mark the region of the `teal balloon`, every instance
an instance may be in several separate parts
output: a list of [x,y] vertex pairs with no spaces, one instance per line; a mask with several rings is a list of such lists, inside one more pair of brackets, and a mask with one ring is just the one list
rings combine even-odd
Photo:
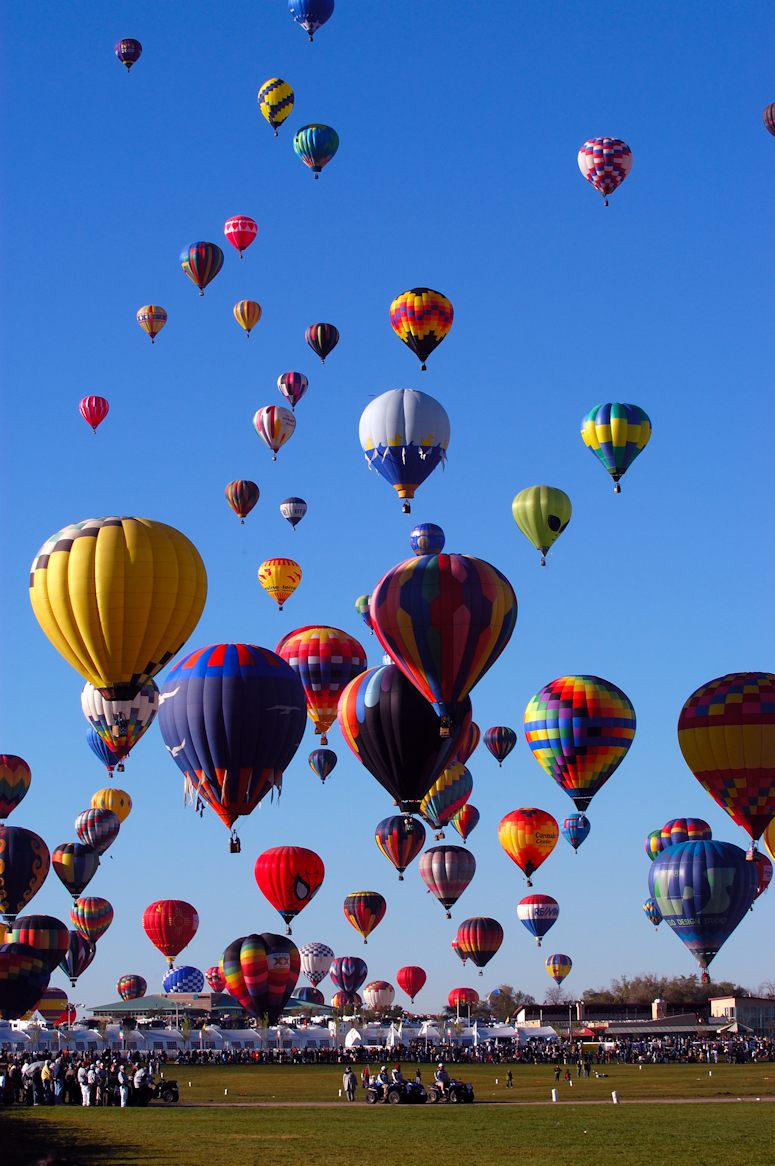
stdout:
[[296,154],[313,172],[317,180],[322,169],[335,155],[339,147],[339,137],[336,131],[330,126],[319,124],[311,124],[301,128],[296,134],[293,141],[293,147]]

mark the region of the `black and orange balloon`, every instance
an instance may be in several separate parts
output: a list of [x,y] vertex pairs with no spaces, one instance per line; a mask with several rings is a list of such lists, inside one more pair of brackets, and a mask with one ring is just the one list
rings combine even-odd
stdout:
[[363,938],[363,943],[367,944],[367,938],[381,921],[386,911],[386,899],[377,891],[356,891],[347,895],[343,904],[343,909],[346,919],[359,933]]
[[406,815],[393,815],[379,822],[375,831],[375,840],[378,848],[399,873],[399,881],[403,881],[403,873],[407,867],[422,850],[426,839],[426,831],[421,821]]
[[50,868],[50,853],[43,839],[33,832],[21,827],[0,825],[0,909],[6,922],[12,922],[39,890],[47,876]]

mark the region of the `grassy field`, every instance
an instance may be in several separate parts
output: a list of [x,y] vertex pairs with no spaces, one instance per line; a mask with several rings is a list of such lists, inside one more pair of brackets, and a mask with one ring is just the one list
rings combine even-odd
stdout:
[[[754,1099],[775,1095],[775,1066],[716,1066],[709,1069],[695,1066],[607,1067],[608,1079],[575,1080],[572,1088],[560,1083],[560,1105],[524,1103],[548,1101],[554,1082],[548,1067],[514,1068],[515,1089],[505,1090],[503,1069],[478,1065],[461,1074],[475,1084],[478,1105],[462,1107],[367,1107],[361,1100],[351,1105],[337,1101],[341,1074],[336,1067],[275,1067],[169,1068],[181,1085],[181,1103],[178,1107],[141,1109],[19,1108],[0,1111],[0,1159],[4,1166],[95,1166],[152,1163],[177,1166],[263,1166],[290,1158],[299,1166],[382,1166],[389,1157],[405,1166],[427,1166],[428,1161],[465,1155],[466,1166],[488,1166],[518,1155],[520,1166],[545,1166],[554,1161],[566,1166],[651,1166],[668,1152],[673,1163],[695,1166],[741,1166],[772,1161],[773,1108]],[[611,1089],[618,1089],[621,1105],[611,1104]],[[687,1104],[675,1099],[704,1099],[708,1104]]]

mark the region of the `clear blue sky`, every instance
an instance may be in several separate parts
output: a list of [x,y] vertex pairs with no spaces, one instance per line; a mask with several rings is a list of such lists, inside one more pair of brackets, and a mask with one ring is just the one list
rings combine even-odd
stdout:
[[[643,971],[690,974],[697,965],[675,936],[651,928],[641,913],[648,871],[642,837],[674,815],[704,815],[718,836],[745,846],[745,837],[695,782],[677,750],[676,723],[683,700],[702,682],[731,670],[772,669],[772,200],[775,142],[761,127],[761,108],[775,97],[771,12],[766,4],[488,3],[394,0],[379,6],[343,0],[312,46],[288,18],[285,1],[86,3],[6,7],[4,258],[3,655],[1,748],[31,762],[34,787],[11,821],[38,830],[52,847],[68,838],[103,774],[85,744],[79,679],[37,628],[26,594],[29,562],[44,539],[70,521],[111,513],[144,515],[175,524],[198,545],[211,584],[205,613],[187,647],[238,639],[274,647],[281,634],[305,623],[334,623],[361,637],[373,666],[382,653],[354,613],[353,600],[407,553],[410,526],[391,489],[366,467],[357,439],[358,417],[371,397],[393,387],[421,387],[444,403],[453,426],[448,464],[420,489],[413,518],[442,524],[450,549],[487,558],[512,580],[521,606],[516,632],[504,656],[472,694],[477,722],[517,726],[521,741],[502,771],[481,747],[470,762],[481,823],[470,839],[479,871],[448,922],[413,868],[402,885],[373,843],[373,826],[392,806],[333,730],[340,765],[323,789],[307,767],[311,725],[277,802],[242,823],[243,854],[229,856],[225,827],[182,806],[181,777],[154,727],[133,753],[124,778],[136,807],[88,890],[112,900],[117,918],[73,996],[91,1005],[113,999],[118,975],[138,971],[156,988],[166,965],[141,932],[140,912],[153,898],[186,897],[199,908],[201,929],[183,959],[206,968],[236,935],[283,926],[256,889],[251,868],[259,851],[286,841],[317,848],[327,865],[326,883],[293,932],[367,958],[370,976],[394,980],[401,963],[421,963],[430,975],[417,1006],[436,1010],[454,985],[512,983],[540,998],[549,984],[542,957],[555,949],[573,956],[569,993]],[[497,845],[496,824],[507,810],[535,803],[560,818],[574,808],[533,760],[520,732],[525,703],[545,681],[573,671],[600,674],[625,689],[638,711],[638,732],[627,760],[591,806],[592,835],[577,855],[562,841],[534,882],[561,902],[561,916],[539,953],[515,915],[525,882]],[[594,403],[614,399],[637,402],[651,415],[655,435],[615,498],[608,477],[579,439],[580,418]],[[455,325],[425,374],[390,330],[389,301],[416,284],[440,288],[455,303]],[[556,484],[571,494],[575,515],[544,571],[511,520],[512,495],[532,483]],[[712,974],[754,986],[772,975],[772,889],[716,958]],[[634,150],[633,172],[606,209],[578,172],[575,153],[588,136],[621,136]],[[295,435],[275,463],[251,428],[256,408],[280,401],[274,381],[289,368],[310,376]],[[507,940],[481,980],[448,949],[458,921],[481,912],[501,919]],[[334,125],[342,146],[318,183],[292,154],[292,132],[311,120]],[[272,554],[297,557],[305,576],[282,616],[256,583],[256,566]],[[180,249],[197,238],[221,243],[225,266],[202,300],[177,266]],[[341,901],[351,889],[381,889],[388,913],[365,949],[342,915]],[[257,110],[257,87],[276,74],[293,84],[297,106],[276,140]],[[239,476],[257,480],[263,497],[243,528],[223,501],[224,483]],[[343,340],[323,369],[304,344],[304,327],[317,319],[337,323]],[[261,233],[241,264],[222,236],[225,218],[250,213]],[[137,307],[164,304],[170,321],[153,348],[133,320]],[[85,393],[108,396],[112,411],[95,439],[77,412]],[[265,314],[248,343],[230,315],[241,297],[258,299]],[[70,899],[52,874],[33,907],[66,918]],[[139,37],[145,52],[129,76],[112,56],[119,36]],[[288,493],[306,497],[310,513],[294,534],[276,509]]]

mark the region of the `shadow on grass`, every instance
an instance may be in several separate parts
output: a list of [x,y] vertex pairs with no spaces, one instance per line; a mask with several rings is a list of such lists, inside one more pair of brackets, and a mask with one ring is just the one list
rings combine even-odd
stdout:
[[123,1144],[120,1149],[115,1143],[106,1143],[96,1138],[85,1141],[75,1138],[65,1129],[58,1129],[51,1124],[38,1125],[31,1116],[23,1115],[16,1110],[12,1118],[9,1111],[0,1109],[0,1161],[3,1166],[104,1166],[109,1163],[114,1166],[120,1163],[138,1163],[143,1161],[142,1147]]

